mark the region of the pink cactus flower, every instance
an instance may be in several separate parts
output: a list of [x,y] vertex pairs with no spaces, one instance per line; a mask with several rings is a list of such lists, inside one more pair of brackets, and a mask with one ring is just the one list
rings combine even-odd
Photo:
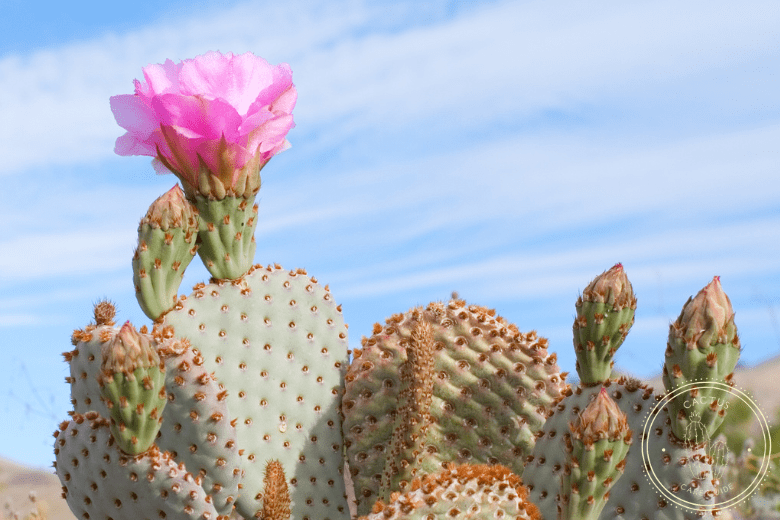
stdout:
[[239,178],[246,178],[245,167],[259,171],[272,156],[290,146],[284,137],[294,125],[292,111],[297,99],[297,92],[292,82],[292,72],[288,64],[271,65],[265,60],[250,53],[235,56],[230,53],[210,52],[176,64],[169,59],[163,64],[153,64],[143,68],[144,82],[135,80],[135,93],[110,97],[111,108],[119,125],[128,131],[116,140],[115,150],[118,155],[146,155],[156,158],[153,162],[158,173],[175,173],[186,184],[197,188],[200,174],[204,171],[219,178],[227,190],[233,187]]

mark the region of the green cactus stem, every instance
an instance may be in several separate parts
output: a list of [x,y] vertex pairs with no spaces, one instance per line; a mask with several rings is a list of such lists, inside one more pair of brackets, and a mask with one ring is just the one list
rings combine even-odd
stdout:
[[222,280],[235,280],[246,274],[253,264],[256,247],[254,232],[257,225],[258,206],[253,203],[256,196],[252,195],[248,198],[229,196],[217,200],[197,194],[194,201],[200,215],[200,229],[199,233],[200,245],[198,252],[204,264],[215,279]]
[[167,401],[165,389],[165,367],[150,340],[137,332],[128,320],[102,353],[101,373],[98,378],[103,400],[109,410],[111,417],[111,431],[120,448],[129,455],[137,455],[146,451],[151,447],[160,428],[163,410]]
[[564,469],[561,488],[562,502],[558,517],[563,520],[597,520],[607,501],[611,488],[622,475],[625,468],[625,458],[632,440],[632,431],[628,428],[627,417],[609,396],[603,386],[598,395],[569,426],[571,433],[565,435],[566,450],[568,454],[568,461]]
[[179,288],[186,268],[196,253],[197,247],[196,242],[198,227],[198,218],[196,209],[184,198],[184,194],[177,184],[153,203],[139,225],[138,232],[138,245],[133,256],[133,277],[137,299],[142,310],[150,319],[155,320],[174,306]]
[[[667,391],[675,394],[669,405],[674,435],[681,441],[700,443],[710,439],[725,417],[725,405],[728,392],[726,387],[733,385],[733,372],[740,354],[740,344],[734,320],[735,315],[728,297],[722,290],[720,280],[717,276],[693,298],[689,298],[676,321],[670,327],[663,372],[663,382]],[[703,428],[703,432],[694,439],[689,435],[694,421],[699,423],[698,429]]]
[[573,326],[575,352],[577,359],[576,368],[584,385],[598,385],[610,379],[613,363],[613,356],[625,339],[634,320],[636,301],[631,284],[626,275],[621,262],[592,280],[575,303],[577,314]]

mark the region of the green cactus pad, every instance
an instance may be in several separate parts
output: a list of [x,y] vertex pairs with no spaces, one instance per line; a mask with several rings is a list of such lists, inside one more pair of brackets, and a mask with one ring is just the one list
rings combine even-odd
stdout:
[[139,224],[138,233],[138,244],[132,260],[133,277],[137,299],[144,313],[154,321],[176,303],[177,293],[185,271],[194,256],[197,249],[196,241],[198,229],[198,219],[197,212],[193,205],[185,199],[184,195],[178,184],[154,201]]
[[375,504],[371,513],[358,520],[481,520],[491,518],[502,518],[520,520],[542,520],[537,507],[528,500],[528,493],[520,478],[503,465],[471,465],[465,464],[414,480],[408,492],[402,494],[396,493],[391,501],[380,501]]
[[679,439],[691,442],[698,442],[690,436],[692,424],[697,423],[704,428],[703,437],[710,438],[718,429],[722,423],[726,413],[725,406],[729,395],[727,386],[734,386],[733,373],[740,355],[740,342],[732,314],[722,335],[713,337],[713,342],[686,342],[679,320],[671,325],[665,356],[663,375],[663,382],[667,391],[674,393],[675,397],[669,405],[673,419],[673,431]]
[[168,400],[157,444],[162,450],[167,450],[176,461],[184,463],[189,472],[203,476],[203,488],[212,497],[214,506],[221,515],[229,515],[238,496],[242,472],[235,427],[230,424],[226,399],[227,393],[205,369],[203,357],[189,346],[186,341],[172,341],[172,329],[162,330],[161,335],[167,340],[162,349],[167,369],[166,387]]
[[208,496],[200,485],[200,477],[187,472],[182,465],[177,465],[168,453],[159,451],[154,447],[142,455],[133,457],[122,453],[111,434],[108,421],[93,411],[85,415],[75,414],[71,420],[62,424],[55,434],[56,470],[63,488],[63,494],[74,515],[80,519],[145,520],[219,520],[228,517],[219,517]]
[[[629,428],[634,431],[635,438],[626,455],[623,475],[614,485],[604,508],[598,518],[602,520],[623,520],[652,519],[679,520],[712,518],[712,513],[705,513],[701,517],[665,499],[649,480],[642,455],[641,433],[644,429],[646,418],[661,397],[653,393],[653,389],[634,379],[621,378],[604,383],[609,395],[626,415]],[[532,502],[538,506],[544,518],[557,518],[557,498],[560,493],[560,483],[566,464],[566,434],[570,431],[568,426],[599,392],[601,387],[578,387],[555,406],[555,413],[549,418],[540,432],[532,455],[527,458],[522,476]],[[666,411],[662,411],[656,427],[650,432],[645,450],[656,479],[682,500],[695,487],[698,501],[706,493],[714,494],[714,487],[709,476],[712,469],[704,449],[690,449],[680,446],[671,435],[670,422]]]
[[157,351],[156,341],[144,334],[139,334],[128,320],[110,342],[102,347],[101,372],[97,380],[101,389],[101,398],[109,409],[112,433],[123,452],[132,455],[137,455],[147,450],[154,441],[162,420],[162,413],[167,402],[164,384],[165,380],[165,367]]
[[341,423],[339,411],[347,354],[347,333],[340,310],[330,293],[302,270],[287,272],[278,266],[256,267],[239,280],[199,284],[190,297],[181,297],[175,308],[164,316],[157,328],[172,326],[177,337],[186,339],[202,354],[204,371],[213,372],[226,391],[230,422],[236,425],[236,435],[244,473],[243,488],[236,504],[238,512],[248,518],[262,510],[264,463],[271,458],[278,459],[283,465],[289,479],[293,518],[297,520],[335,520],[349,517],[343,478]]
[[725,407],[729,386],[733,386],[733,371],[739,359],[740,347],[731,302],[720,284],[720,277],[716,276],[693,298],[688,298],[677,320],[669,326],[669,340],[666,346],[663,376],[664,387],[673,397],[669,404],[672,416],[672,429],[677,438],[689,443],[705,442],[717,431],[726,415]]
[[194,203],[198,210],[200,230],[199,235],[200,245],[198,252],[204,264],[215,279],[235,280],[246,274],[253,264],[256,247],[254,232],[257,225],[258,206],[253,204],[255,196],[249,198],[228,196],[220,200],[216,200],[197,194]]
[[427,432],[424,462],[440,469],[443,462],[464,463],[504,463],[517,473],[522,469],[522,458],[533,450],[534,433],[542,427],[551,405],[567,387],[556,363],[556,355],[547,355],[547,341],[533,333],[523,334],[493,311],[455,299],[446,304],[433,302],[423,311],[415,309],[389,318],[385,327],[375,324],[373,336],[362,341],[363,348],[356,350],[347,374],[346,390],[343,402],[345,444],[359,514],[367,514],[378,497],[393,434],[402,385],[401,377],[412,332],[421,320],[432,325],[434,344],[434,384],[430,412],[432,424]]

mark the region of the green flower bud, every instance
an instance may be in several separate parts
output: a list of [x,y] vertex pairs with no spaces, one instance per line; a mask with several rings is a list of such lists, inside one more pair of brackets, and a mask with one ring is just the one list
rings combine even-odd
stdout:
[[103,400],[109,409],[111,416],[111,431],[119,446],[126,453],[136,455],[147,451],[152,445],[160,428],[163,410],[167,401],[165,389],[165,367],[158,354],[152,340],[148,336],[138,333],[128,320],[113,339],[103,346],[101,372],[98,378]]

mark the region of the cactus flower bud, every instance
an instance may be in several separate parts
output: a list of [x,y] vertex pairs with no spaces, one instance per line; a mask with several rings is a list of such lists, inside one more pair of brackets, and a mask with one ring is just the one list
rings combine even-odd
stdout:
[[730,336],[733,340],[735,331],[734,318],[735,314],[730,301],[728,297],[722,289],[719,276],[715,276],[711,282],[706,286],[693,298],[689,298],[673,327],[675,335],[685,341],[688,349],[692,349],[696,346],[704,350],[712,344],[728,342]]
[[561,489],[560,518],[587,520],[597,520],[606,504],[610,490],[622,475],[625,467],[625,460],[632,437],[632,432],[629,428],[626,414],[620,410],[617,404],[607,393],[605,388],[601,387],[599,393],[569,426],[573,440],[568,439],[566,444],[567,462],[561,478]]
[[628,430],[627,416],[609,396],[603,386],[595,399],[580,414],[570,426],[575,438],[581,440],[585,446],[589,446],[602,439],[617,440],[623,438]]
[[611,268],[594,279],[583,291],[582,300],[585,301],[610,304],[616,312],[627,306],[635,305],[636,301],[631,283],[628,279],[621,263],[617,263]]
[[138,230],[138,246],[133,257],[133,275],[137,298],[142,309],[147,316],[155,320],[174,306],[184,272],[197,251],[196,239],[198,235],[199,219],[197,210],[184,196],[178,184],[154,201],[140,223]]
[[[724,385],[706,384],[713,383],[732,384],[733,371],[739,358],[740,346],[734,319],[735,315],[729,299],[721,287],[720,278],[716,275],[711,282],[686,302],[678,318],[670,327],[663,371],[663,380],[666,390],[675,394],[669,405],[674,435],[681,441],[686,441],[691,425],[698,422],[704,427],[707,438],[715,433],[726,414],[725,405],[727,391]],[[676,392],[677,388],[686,388],[681,392]]]
[[576,302],[577,315],[573,325],[574,346],[577,359],[576,368],[584,385],[596,385],[601,384],[610,378],[614,355],[624,340],[634,320],[636,301],[631,284],[628,279],[621,263],[617,264],[591,281]]
[[151,227],[167,231],[172,228],[182,228],[188,231],[192,231],[197,232],[198,227],[197,220],[197,211],[193,205],[187,201],[182,190],[177,183],[174,187],[154,201],[140,224],[149,224]]
[[128,320],[121,328],[112,341],[105,344],[102,351],[102,369],[104,376],[109,377],[115,373],[125,373],[129,379],[132,375],[138,368],[150,368],[160,364],[159,356],[148,338],[139,334],[133,325]]
[[165,368],[155,347],[154,340],[144,334],[140,334],[128,320],[110,342],[103,344],[101,371],[98,377],[102,398],[109,410],[111,417],[111,431],[119,446],[125,453],[136,455],[144,452],[150,448],[160,428],[163,410],[167,401],[165,389]]

